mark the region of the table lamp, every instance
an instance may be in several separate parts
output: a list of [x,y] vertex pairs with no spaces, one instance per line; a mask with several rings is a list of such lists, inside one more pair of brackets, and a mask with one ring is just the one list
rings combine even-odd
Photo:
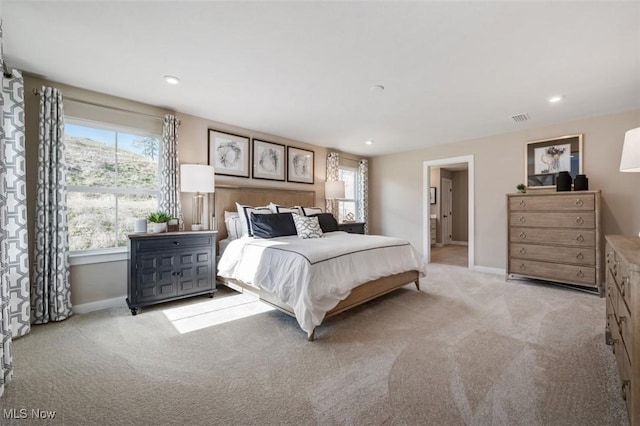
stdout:
[[215,171],[213,166],[194,164],[183,164],[181,167],[181,192],[189,192],[194,193],[192,208],[192,220],[191,231],[200,231],[205,229],[203,211],[204,201],[204,193],[211,193],[215,192]]

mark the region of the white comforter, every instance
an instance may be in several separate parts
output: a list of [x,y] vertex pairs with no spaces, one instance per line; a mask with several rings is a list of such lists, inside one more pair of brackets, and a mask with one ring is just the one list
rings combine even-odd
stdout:
[[218,265],[218,275],[239,280],[273,293],[292,308],[302,329],[310,335],[315,327],[320,324],[327,312],[348,296],[353,288],[363,283],[383,277],[412,270],[420,271],[420,276],[425,276],[424,263],[416,251],[407,241],[389,237],[352,234],[341,232],[331,232],[318,239],[300,239],[296,236],[281,237],[272,239],[258,239],[246,237],[232,241],[227,247]]

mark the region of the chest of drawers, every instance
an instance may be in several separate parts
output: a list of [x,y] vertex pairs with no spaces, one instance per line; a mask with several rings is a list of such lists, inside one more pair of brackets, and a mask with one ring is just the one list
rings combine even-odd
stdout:
[[596,289],[603,295],[600,214],[600,191],[582,191],[578,192],[558,192],[523,194],[507,194],[508,237],[507,270],[509,276],[514,275],[576,285]]
[[629,237],[609,234],[606,238],[606,323],[605,334],[607,344],[611,345],[615,355],[620,382],[620,388],[622,396],[626,403],[631,425],[636,426],[640,425],[640,239],[636,237]]

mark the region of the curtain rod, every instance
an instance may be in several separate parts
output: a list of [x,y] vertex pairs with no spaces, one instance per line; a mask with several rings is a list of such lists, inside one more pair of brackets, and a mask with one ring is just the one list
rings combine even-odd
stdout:
[[[113,110],[140,115],[159,120],[164,120],[164,117],[160,117],[155,115],[137,111],[135,111],[123,108],[105,105],[93,102],[75,98],[69,97],[63,97],[64,100],[68,100],[70,101],[84,104]],[[33,90],[33,95],[40,96],[41,92],[35,88]],[[178,124],[180,124],[180,120],[178,120]]]

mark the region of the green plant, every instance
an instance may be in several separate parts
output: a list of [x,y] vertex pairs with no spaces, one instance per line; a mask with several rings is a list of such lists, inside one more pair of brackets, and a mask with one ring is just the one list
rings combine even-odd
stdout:
[[155,212],[151,212],[147,217],[147,220],[153,223],[164,223],[169,222],[172,218],[171,216],[166,213],[159,211]]
[[522,184],[518,184],[517,187],[518,191],[522,193],[526,193],[526,189],[525,185],[521,183]]

